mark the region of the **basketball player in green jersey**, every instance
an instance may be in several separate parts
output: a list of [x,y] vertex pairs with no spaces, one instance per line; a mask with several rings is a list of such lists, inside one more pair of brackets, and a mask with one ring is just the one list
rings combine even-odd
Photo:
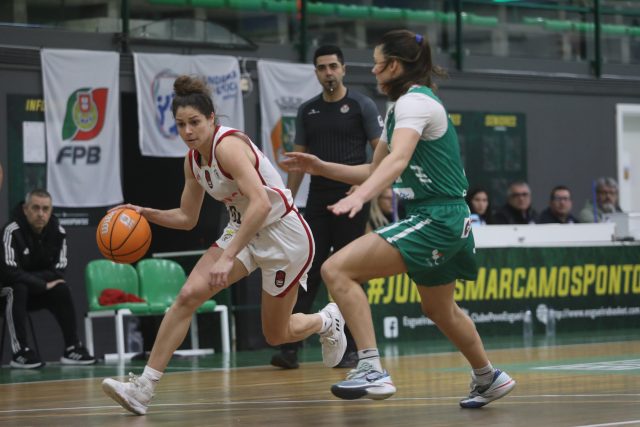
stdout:
[[384,399],[390,397],[396,390],[389,374],[381,365],[367,296],[359,284],[374,278],[406,273],[416,282],[421,299],[422,310],[461,352],[471,365],[471,393],[459,402],[463,408],[478,408],[507,394],[515,385],[515,381],[504,372],[494,368],[489,361],[480,337],[471,319],[457,305],[453,297],[456,279],[475,280],[477,275],[474,240],[471,229],[470,213],[464,199],[468,185],[461,162],[457,135],[440,100],[433,92],[432,76],[445,74],[440,68],[433,65],[429,43],[421,35],[405,30],[395,30],[385,34],[374,52],[374,73],[380,91],[396,102],[387,113],[385,126],[371,164],[354,166],[325,162],[309,154],[289,153],[288,168],[360,185],[353,193],[328,207],[334,214],[352,217],[370,200],[390,185],[403,200],[408,219],[380,228],[354,241],[330,257],[322,266],[322,277],[344,316],[357,344],[359,360],[357,368],[349,373],[346,380],[332,386],[332,394],[344,399]]

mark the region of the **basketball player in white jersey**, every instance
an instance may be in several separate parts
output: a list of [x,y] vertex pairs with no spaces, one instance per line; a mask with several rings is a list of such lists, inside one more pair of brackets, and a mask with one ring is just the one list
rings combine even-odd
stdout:
[[199,306],[219,292],[258,268],[262,269],[262,326],[265,337],[270,346],[299,341],[315,333],[321,335],[323,363],[331,368],[339,363],[345,351],[344,320],[335,303],[330,303],[317,314],[292,314],[299,286],[306,287],[306,277],[314,255],[314,241],[308,226],[294,206],[290,190],[285,187],[280,176],[268,160],[241,131],[216,125],[214,108],[209,90],[202,80],[188,76],[179,76],[174,83],[175,96],[172,108],[179,134],[189,150],[184,162],[185,184],[179,209],[161,210],[127,204],[119,207],[131,207],[153,223],[170,228],[189,230],[197,224],[205,192],[225,204],[229,212],[230,222],[214,245],[200,258],[175,301],[163,319],[146,367],[140,376],[132,375],[127,383],[108,378],[102,382],[105,393],[127,410],[139,415],[145,414],[155,389],[173,353],[185,338],[193,314]]

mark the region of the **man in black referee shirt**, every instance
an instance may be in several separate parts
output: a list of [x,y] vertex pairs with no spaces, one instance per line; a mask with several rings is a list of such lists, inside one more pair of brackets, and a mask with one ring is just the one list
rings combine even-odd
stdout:
[[[343,53],[337,46],[320,46],[314,53],[314,63],[316,76],[323,88],[323,92],[299,106],[297,117],[294,151],[311,153],[326,161],[354,165],[367,163],[367,144],[375,148],[383,127],[383,121],[374,102],[369,98],[344,86],[343,81],[345,70]],[[321,283],[320,268],[332,251],[337,251],[352,241],[364,234],[369,212],[368,205],[350,220],[347,215],[335,216],[326,208],[345,196],[351,186],[319,176],[312,176],[304,216],[311,228],[315,240],[316,252],[307,282],[307,292],[300,290],[294,312],[309,313]],[[301,342],[282,345],[279,352],[272,357],[271,364],[286,369],[298,368],[297,353]],[[357,363],[357,349],[351,335],[347,329],[347,350],[338,367],[355,367]],[[303,177],[302,173],[289,173],[287,185],[295,197]]]

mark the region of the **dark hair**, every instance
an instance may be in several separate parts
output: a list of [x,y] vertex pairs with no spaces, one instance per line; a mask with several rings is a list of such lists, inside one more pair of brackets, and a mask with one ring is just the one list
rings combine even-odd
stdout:
[[342,50],[338,47],[334,45],[324,45],[317,48],[314,54],[313,59],[313,63],[315,67],[316,61],[319,56],[336,55],[338,60],[340,64],[344,65],[344,56]]
[[210,117],[211,113],[215,113],[210,89],[202,78],[185,75],[181,75],[174,81],[174,91],[175,95],[172,104],[172,110],[174,118],[178,107],[192,107],[196,109],[206,117]]
[[565,190],[571,193],[570,189],[566,186],[562,185],[556,185],[551,191],[550,196],[550,200],[553,200],[555,196],[555,192],[561,190]]
[[40,188],[36,188],[28,192],[25,196],[25,204],[29,204],[31,201],[32,197],[36,197],[47,198],[52,199],[52,198],[49,192],[48,192],[44,189]]
[[510,183],[507,189],[507,195],[510,196],[512,192],[512,188],[518,186],[526,186],[531,192],[531,189],[529,185],[526,181],[518,180]]
[[396,100],[414,84],[423,85],[435,90],[437,87],[432,80],[432,76],[445,77],[446,73],[441,67],[433,65],[430,45],[424,36],[412,32],[408,30],[392,30],[383,35],[378,45],[386,61],[385,69],[388,65],[390,60],[395,59],[402,63],[404,70],[403,74],[389,81],[382,84],[384,91],[392,101]]
[[[492,214],[491,199],[488,191],[481,187],[477,187],[470,190],[467,194],[465,198],[466,203],[469,207],[471,213],[478,214],[483,221],[488,224],[492,223],[493,217],[492,219]],[[487,202],[488,200],[487,208],[485,213],[481,215],[473,210],[473,207],[471,201],[478,193],[485,193],[487,196]]]

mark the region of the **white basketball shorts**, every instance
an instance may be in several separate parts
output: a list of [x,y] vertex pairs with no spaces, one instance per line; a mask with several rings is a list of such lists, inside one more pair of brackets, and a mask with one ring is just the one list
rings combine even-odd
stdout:
[[[262,273],[262,286],[264,291],[273,296],[284,296],[294,284],[298,283],[306,290],[307,273],[311,266],[315,250],[314,240],[309,226],[303,218],[297,211],[293,210],[282,218],[260,230],[244,249],[239,252],[237,256],[249,273],[260,267]],[[229,222],[220,238],[216,242],[217,246],[223,249],[227,247],[235,235],[238,225]]]

